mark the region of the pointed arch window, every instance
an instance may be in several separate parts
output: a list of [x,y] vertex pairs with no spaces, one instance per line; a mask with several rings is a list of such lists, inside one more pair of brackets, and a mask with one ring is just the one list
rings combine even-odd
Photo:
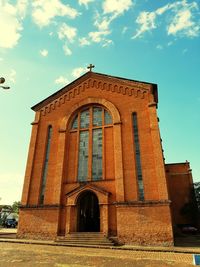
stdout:
[[70,133],[77,133],[76,137],[77,141],[77,152],[76,159],[77,157],[76,172],[76,176],[78,181],[86,181],[91,180],[95,181],[99,180],[104,179],[105,173],[105,152],[104,145],[105,141],[104,138],[105,128],[112,128],[112,119],[111,115],[107,110],[100,106],[89,106],[76,114],[71,124]]

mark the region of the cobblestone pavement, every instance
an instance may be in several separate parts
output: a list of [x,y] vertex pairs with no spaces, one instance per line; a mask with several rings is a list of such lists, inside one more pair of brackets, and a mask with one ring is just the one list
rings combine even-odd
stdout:
[[41,245],[26,244],[6,243],[2,242],[0,245],[0,267],[16,267],[20,266],[29,267],[35,266],[75,267],[140,267],[185,267],[194,266],[192,262],[192,254],[177,253],[169,252],[157,252],[135,251],[117,250],[107,249],[85,248],[60,247]]

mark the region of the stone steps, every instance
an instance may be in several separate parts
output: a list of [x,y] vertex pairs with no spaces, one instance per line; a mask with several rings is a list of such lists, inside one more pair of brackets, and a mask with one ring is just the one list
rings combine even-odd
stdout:
[[111,246],[115,245],[113,241],[108,239],[107,237],[103,235],[103,233],[96,233],[88,232],[89,233],[83,232],[85,233],[79,232],[75,232],[77,233],[72,233],[65,236],[58,236],[56,240],[56,242],[62,243],[66,245],[75,246]]

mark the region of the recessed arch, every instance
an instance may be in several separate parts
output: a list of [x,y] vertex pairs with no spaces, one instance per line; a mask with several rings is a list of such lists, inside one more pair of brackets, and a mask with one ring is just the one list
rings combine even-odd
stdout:
[[84,190],[78,193],[78,194],[74,200],[74,205],[77,205],[82,195],[86,194],[87,192],[91,192],[93,194],[97,197],[99,203],[99,198],[97,193],[96,195],[96,193],[93,189],[89,188],[88,188]]

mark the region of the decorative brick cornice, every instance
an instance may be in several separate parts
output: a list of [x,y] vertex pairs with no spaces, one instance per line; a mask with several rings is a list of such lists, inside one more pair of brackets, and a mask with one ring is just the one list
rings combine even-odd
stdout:
[[119,202],[115,202],[111,203],[118,207],[127,207],[131,206],[136,207],[144,207],[148,206],[146,207],[153,206],[169,206],[171,202],[170,200],[146,200],[144,201],[135,201]]
[[143,99],[145,99],[147,94],[149,93],[149,85],[140,83],[133,82],[128,84],[126,83],[114,81],[108,82],[104,80],[92,78],[90,78],[73,87],[72,87],[62,95],[60,96],[56,99],[42,108],[41,109],[41,113],[43,116],[47,114],[74,98],[90,88],[92,88],[104,91],[111,91],[109,92],[125,95],[132,97]]

